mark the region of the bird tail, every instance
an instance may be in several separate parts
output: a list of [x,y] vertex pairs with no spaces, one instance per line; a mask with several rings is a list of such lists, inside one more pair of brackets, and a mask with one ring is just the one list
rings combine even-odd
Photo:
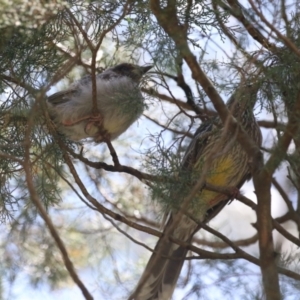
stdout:
[[190,243],[194,233],[198,230],[198,225],[188,217],[184,215],[180,217],[180,221],[175,218],[179,215],[172,215],[169,219],[165,227],[162,238],[160,238],[137,286],[134,293],[130,296],[130,300],[170,300],[174,290],[184,262],[188,250],[187,247],[179,245],[171,241],[178,240],[182,242]]

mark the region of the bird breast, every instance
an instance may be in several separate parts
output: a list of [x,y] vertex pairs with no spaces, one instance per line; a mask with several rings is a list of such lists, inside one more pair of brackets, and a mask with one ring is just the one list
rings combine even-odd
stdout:
[[[111,139],[118,137],[122,133],[136,120],[140,117],[144,109],[144,100],[140,91],[138,84],[128,77],[123,76],[106,80],[96,77],[97,95],[97,108],[102,120],[101,129],[105,130],[109,134]],[[61,124],[64,119],[71,123],[76,123],[71,126],[60,126],[59,131],[73,140],[80,140],[86,138],[93,137],[100,131],[96,124],[90,127],[86,133],[86,125],[88,121],[84,120],[78,124],[76,121],[86,116],[91,116],[96,113],[93,111],[92,82],[80,81],[71,87],[75,92],[64,102],[52,108],[55,109],[56,121]]]

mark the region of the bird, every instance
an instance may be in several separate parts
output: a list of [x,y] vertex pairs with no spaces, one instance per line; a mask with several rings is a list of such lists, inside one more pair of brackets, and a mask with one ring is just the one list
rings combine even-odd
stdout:
[[[174,243],[173,239],[190,244],[194,235],[201,227],[201,222],[206,223],[219,213],[233,197],[211,190],[205,189],[205,183],[196,192],[195,196],[184,210],[177,204],[167,212],[168,216],[162,235],[159,239],[140,279],[133,293],[129,296],[129,300],[167,300],[171,299],[185,259],[188,249],[182,245]],[[218,116],[201,124],[195,133],[185,153],[177,176],[177,180],[168,195],[170,202],[178,203],[188,195],[192,188],[205,171],[205,182],[214,186],[231,187],[237,190],[241,188],[245,181],[250,179],[251,175],[248,156],[241,144],[237,141],[235,133],[229,131],[222,123]],[[226,104],[229,111],[259,148],[261,146],[262,138],[260,128],[256,121],[253,111],[257,99],[258,83],[244,82],[239,85]],[[209,160],[208,166],[205,170],[205,163]]]
[[92,138],[95,142],[99,143],[103,142],[107,139],[111,141],[119,136],[128,129],[130,125],[136,121],[142,114],[145,106],[144,100],[139,87],[140,79],[153,67],[152,65],[140,66],[128,63],[122,63],[107,69],[96,75],[96,99],[98,112],[94,113],[93,98],[92,76],[88,75],[71,85],[68,89],[61,91],[49,96],[47,100],[47,105],[50,117],[59,133],[63,135],[68,139],[76,142],[83,139]]

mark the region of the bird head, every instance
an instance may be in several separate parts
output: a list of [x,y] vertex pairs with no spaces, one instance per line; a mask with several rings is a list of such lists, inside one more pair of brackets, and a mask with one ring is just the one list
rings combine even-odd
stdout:
[[122,76],[126,76],[129,77],[135,81],[139,81],[145,73],[149,71],[153,66],[151,65],[144,66],[140,66],[128,63],[122,63],[111,68],[111,72],[112,71]]
[[249,82],[243,84],[243,83],[239,85],[233,94],[232,94],[227,103],[228,108],[236,115],[242,114],[246,112],[247,111],[252,111],[257,101],[257,95],[259,88],[260,87],[258,83],[253,83],[253,84]]

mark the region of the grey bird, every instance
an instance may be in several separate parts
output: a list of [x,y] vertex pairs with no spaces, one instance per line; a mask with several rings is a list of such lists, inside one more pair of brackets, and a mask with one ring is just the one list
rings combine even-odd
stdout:
[[144,74],[152,68],[151,64],[147,66],[142,66],[126,63],[122,63],[106,70],[96,76],[97,103],[98,115],[93,114],[92,79],[91,75],[87,75],[80,80],[74,83],[66,90],[58,92],[48,97],[47,103],[49,114],[55,125],[58,131],[72,141],[79,141],[87,138],[91,138],[98,143],[105,141],[106,139],[113,140],[119,136],[128,129],[130,125],[140,117],[145,107],[144,100],[139,87],[140,80]]
[[[171,210],[162,235],[157,244],[139,281],[135,290],[129,299],[140,300],[170,300],[174,291],[188,250],[186,246],[174,243],[175,240],[190,244],[194,235],[201,227],[201,223],[206,223],[216,215],[228,202],[232,198],[224,194],[205,189],[205,183],[217,186],[233,188],[233,196],[247,179],[251,178],[249,158],[242,146],[236,139],[236,135],[223,126],[221,121],[218,117],[210,121],[203,123],[196,132],[187,150],[178,176],[179,180],[169,192],[169,196],[172,201],[179,203]],[[260,147],[262,140],[260,129],[254,117],[253,110],[257,97],[258,85],[248,85],[242,84],[227,102],[228,109],[245,130],[250,138]],[[191,190],[204,173],[205,179],[203,184],[199,189],[194,197],[184,209],[185,214],[180,210],[183,200],[190,195]]]

